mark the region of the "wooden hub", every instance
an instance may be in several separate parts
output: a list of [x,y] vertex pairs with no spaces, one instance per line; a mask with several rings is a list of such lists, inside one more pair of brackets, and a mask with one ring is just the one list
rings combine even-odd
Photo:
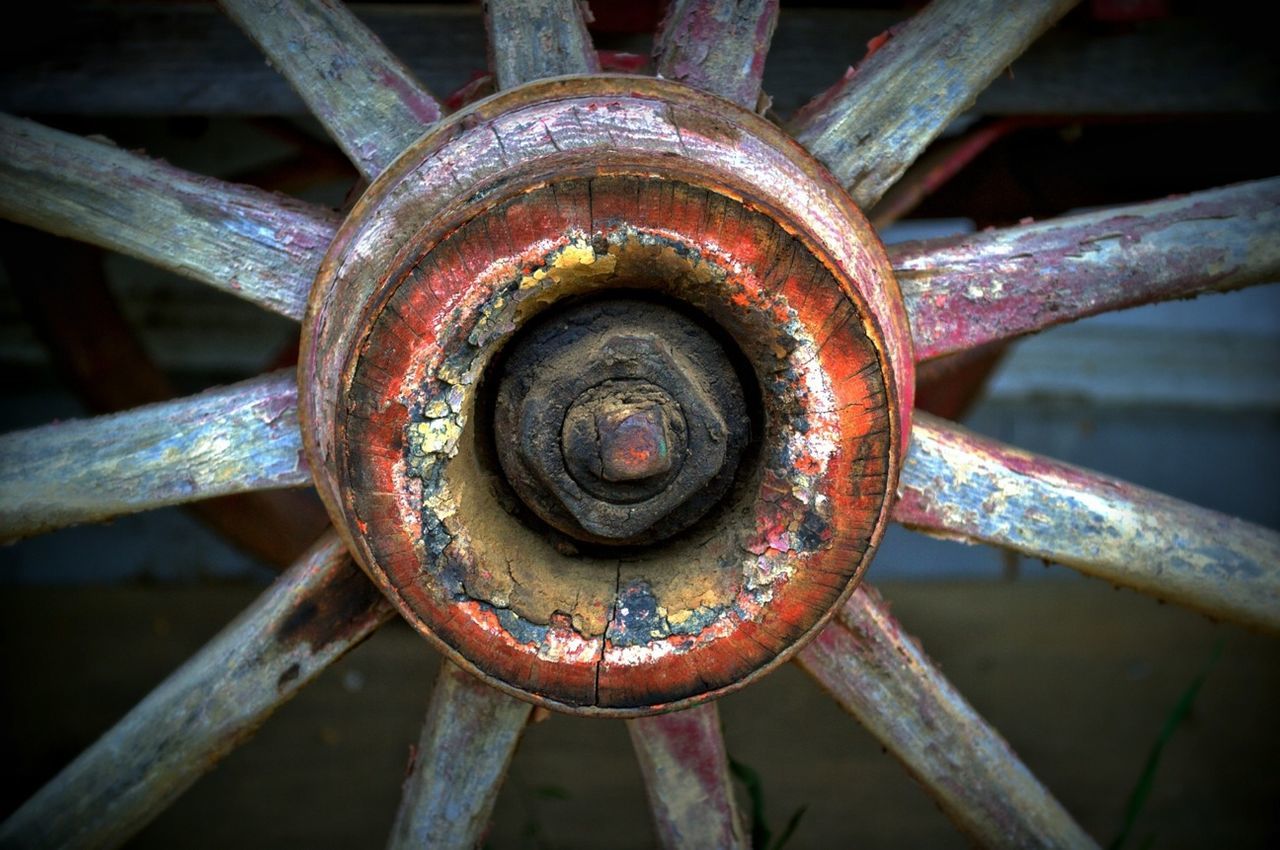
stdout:
[[861,215],[820,167],[772,125],[719,99],[661,80],[595,77],[540,82],[476,104],[418,142],[372,186],[345,224],[318,277],[307,318],[300,378],[309,459],[331,515],[364,568],[414,626],[456,661],[508,691],[555,708],[581,713],[634,715],[675,708],[740,686],[793,654],[855,586],[880,538],[903,447],[913,379],[905,316],[883,249]]

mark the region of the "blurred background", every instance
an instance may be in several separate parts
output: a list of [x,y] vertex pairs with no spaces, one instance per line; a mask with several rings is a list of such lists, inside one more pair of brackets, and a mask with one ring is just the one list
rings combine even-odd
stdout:
[[[1276,846],[1280,841],[1279,643],[999,549],[933,540],[893,526],[869,572],[907,628],[1088,831],[1104,844],[1125,834],[1128,847]],[[1084,3],[1018,60],[932,148],[871,215],[887,242],[954,234],[1275,175],[1280,78],[1269,28],[1250,3],[1099,0]],[[921,371],[920,404],[977,431],[1276,529],[1280,520],[1280,285],[1102,315]],[[71,529],[0,548],[0,817],[12,810],[244,607],[327,523],[309,491],[224,499]],[[355,171],[244,35],[208,3],[50,3],[0,36],[0,109],[80,134],[101,136],[191,170],[340,207],[358,191]],[[296,357],[298,325],[229,296],[138,262],[5,223],[0,229],[0,431],[134,407],[291,365]],[[365,847],[383,843],[439,659],[423,640],[397,621],[326,673],[137,838],[134,846]],[[777,836],[798,816],[788,847],[964,847],[964,841],[893,759],[798,670],[788,667],[720,703],[730,755],[759,779],[739,786],[745,810]],[[529,728],[493,818],[492,847],[648,847],[654,843],[640,780],[622,724],[553,717]],[[916,4],[784,4],[763,82],[778,121],[839,78],[872,38],[909,15]],[[354,4],[357,12],[439,97],[484,93],[485,35],[478,5]],[[594,40],[608,67],[642,65],[661,2],[592,3]]]

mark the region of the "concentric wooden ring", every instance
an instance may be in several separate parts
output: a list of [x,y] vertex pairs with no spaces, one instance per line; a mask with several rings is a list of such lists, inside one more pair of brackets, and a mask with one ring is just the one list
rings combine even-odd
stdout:
[[[576,712],[633,715],[674,707],[739,686],[792,654],[854,586],[880,537],[898,470],[911,377],[905,318],[883,250],[863,218],[815,164],[770,124],[723,102],[677,85],[631,78],[585,78],[541,83],[483,102],[415,145],[357,205],[323,268],[311,301],[300,376],[310,459],[329,510],[362,564],[409,620],[452,658],[515,694]],[[615,555],[605,550],[577,551],[519,516],[488,453],[480,399],[486,372],[519,327],[570,299],[593,293],[638,290],[697,312],[742,351],[758,390],[760,436],[723,506],[686,532],[659,545]]]

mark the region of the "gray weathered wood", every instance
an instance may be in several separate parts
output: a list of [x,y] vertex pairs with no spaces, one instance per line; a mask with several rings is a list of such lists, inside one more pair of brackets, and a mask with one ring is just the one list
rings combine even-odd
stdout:
[[1280,177],[1162,200],[979,233],[970,236],[896,245],[889,251],[908,310],[917,360],[926,360],[1114,309],[1280,280]]
[[599,72],[599,63],[584,21],[582,8],[577,0],[485,0],[484,6],[488,41],[488,64],[495,77],[499,89],[505,89],[545,77]]
[[726,98],[752,110],[757,108],[766,59],[778,18],[778,0],[677,0],[671,4],[655,38],[654,49],[658,76],[679,81]]
[[1060,462],[1009,447],[917,411],[912,428],[911,446],[902,470],[893,518],[906,526],[947,537],[990,543],[1072,568],[1206,614],[1274,632],[1280,631],[1280,533]]
[[21,223],[125,253],[240,296],[289,317],[300,320],[314,275],[337,228],[337,217],[329,211],[279,195],[194,174],[118,148],[103,140],[83,138],[10,116],[0,114],[0,215]]
[[336,535],[329,533],[273,584],[269,590],[12,815],[0,828],[0,847],[77,848],[115,847],[125,842],[237,745],[244,742],[275,709],[394,614],[392,607],[350,559]]
[[291,369],[178,400],[152,405],[117,414],[53,424],[0,436],[0,540],[12,540],[75,524],[231,493],[304,485],[311,480],[303,455],[297,412],[296,376]]
[[480,846],[505,774],[533,706],[502,693],[446,660],[442,665],[408,777],[388,846],[392,848],[459,848]]
[[[21,35],[0,59],[0,110],[21,114],[150,115],[304,115],[308,109],[284,79],[261,61],[261,54],[218,9],[197,5],[129,1],[32,7],[14,29]],[[1235,8],[1230,16],[1176,16],[1103,32],[1088,26],[1056,26],[1016,61],[1013,75],[1000,75],[980,96],[974,110],[987,115],[1221,114],[1275,112],[1280,104],[1280,64],[1273,61],[1264,6]],[[869,40],[906,17],[901,10],[788,8],[778,19],[763,84],[778,111],[788,115],[841,74]],[[484,26],[479,6],[359,4],[352,10],[431,90],[443,94],[454,91],[486,67]],[[651,49],[648,35],[614,36],[611,43],[618,49],[643,54]]]
[[981,847],[1084,848],[1097,846],[1018,758],[1006,741],[975,712],[911,637],[902,630],[877,592],[863,583],[837,613],[836,618],[797,657],[797,662],[897,758],[934,798],[942,810]]
[[226,11],[257,44],[307,104],[310,109],[365,177],[372,179],[382,172],[395,158],[441,116],[440,105],[401,61],[391,54],[373,32],[336,0],[219,0]]
[[626,721],[645,784],[646,792],[661,845],[666,848],[745,848],[750,846],[735,800],[717,706],[713,702],[677,712]]
[[832,88],[806,106],[794,121],[795,137],[832,170],[860,207],[869,209],[952,119],[971,106],[980,92],[1038,36],[1071,7],[1077,0],[1027,0],[1014,4],[993,0],[933,0]]

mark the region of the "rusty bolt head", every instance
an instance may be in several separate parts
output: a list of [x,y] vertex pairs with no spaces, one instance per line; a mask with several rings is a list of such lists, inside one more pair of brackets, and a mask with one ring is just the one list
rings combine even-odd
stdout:
[[719,345],[692,322],[673,310],[644,302],[599,303],[570,312],[567,324],[527,341],[514,352],[495,405],[498,454],[509,481],[529,507],[557,528],[580,538],[602,542],[647,542],[674,533],[702,516],[728,488],[745,438],[746,416],[736,375]]
[[644,480],[669,471],[672,465],[671,452],[671,436],[666,417],[661,409],[653,406],[595,416],[596,426],[599,435],[598,450],[601,468],[601,477],[611,482]]

